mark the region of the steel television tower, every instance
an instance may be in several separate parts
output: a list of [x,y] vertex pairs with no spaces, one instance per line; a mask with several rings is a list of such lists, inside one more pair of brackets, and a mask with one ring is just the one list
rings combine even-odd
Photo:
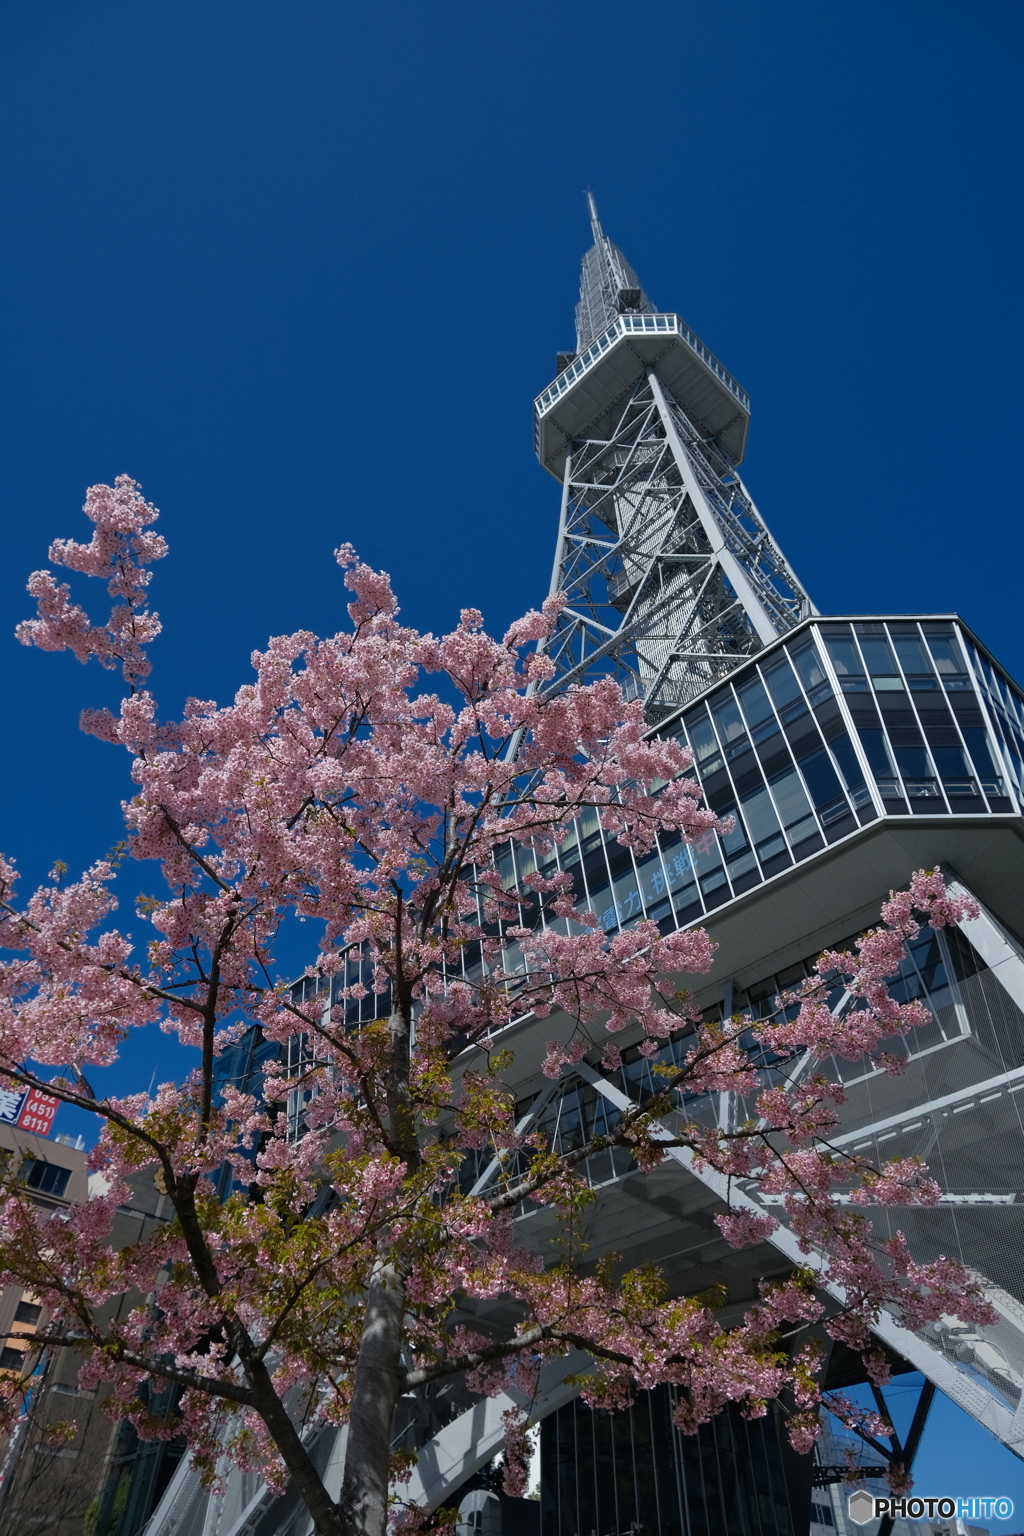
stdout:
[[[981,1282],[999,1321],[976,1329],[949,1315],[915,1332],[884,1311],[872,1331],[894,1371],[924,1376],[910,1432],[892,1455],[909,1465],[937,1389],[1024,1460],[1024,693],[956,614],[820,616],[775,542],[739,477],[750,413],[748,395],[677,315],[656,310],[623,254],[604,234],[590,198],[593,245],[584,258],[575,353],[559,355],[557,377],[534,401],[537,457],[562,487],[552,587],[569,598],[550,647],[556,689],[611,673],[644,702],[651,730],[689,745],[706,800],[734,829],[687,846],[668,840],[639,860],[583,818],[556,858],[609,935],[644,915],[665,931],[707,921],[718,945],[713,969],[695,985],[694,1002],[709,1017],[764,1017],[827,948],[844,948],[877,920],[881,902],[916,869],[942,867],[948,882],[978,899],[979,917],[914,940],[897,982],[902,998],[921,998],[932,1021],[891,1044],[905,1058],[903,1075],[891,1078],[867,1060],[824,1063],[846,1096],[834,1141],[881,1162],[896,1154],[926,1160],[943,1191],[936,1207],[871,1212],[880,1238],[903,1233],[917,1262],[953,1256]],[[667,1391],[649,1394],[616,1420],[584,1408],[566,1361],[548,1361],[529,1406],[543,1437],[539,1536],[641,1531],[669,1536],[833,1536],[846,1527],[841,1443],[808,1458],[789,1454],[777,1413],[752,1425],[725,1412],[693,1438],[674,1430]],[[592,1257],[618,1250],[627,1264],[657,1262],[673,1295],[693,1295],[724,1283],[734,1317],[754,1298],[759,1280],[808,1261],[772,1195],[733,1188],[678,1147],[650,1171],[605,1152],[580,1167],[595,1195],[586,1223]],[[497,1498],[473,1485],[502,1446],[509,1395],[480,1400],[456,1383],[408,1403],[394,1442],[418,1454],[406,1495],[429,1509],[460,1505],[460,1536],[499,1536]],[[509,1030],[522,1123],[563,1151],[656,1086],[635,1039],[624,1033],[622,1071],[603,1072],[594,1052],[554,1084],[542,1075],[543,1044],[560,1025],[526,1017]],[[212,1500],[186,1453],[165,1491],[153,1490],[146,1536],[289,1536],[303,1529],[294,1504],[248,1474],[232,1473],[223,1501]],[[733,1252],[713,1222],[726,1197],[781,1218],[769,1242]],[[860,1357],[833,1344],[823,1370],[827,1389],[864,1381]],[[331,1488],[340,1480],[345,1431],[316,1430],[316,1455]],[[520,1217],[520,1239],[540,1255],[559,1234],[540,1206]],[[514,844],[501,870],[506,883],[529,890],[534,851]],[[687,1107],[721,1125],[747,1110],[724,1093]],[[498,1155],[482,1167],[474,1192],[501,1175]],[[843,1298],[823,1280],[829,1307]]]

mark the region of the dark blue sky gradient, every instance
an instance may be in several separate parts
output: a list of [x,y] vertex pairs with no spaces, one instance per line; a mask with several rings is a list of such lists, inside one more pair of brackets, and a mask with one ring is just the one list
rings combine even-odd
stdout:
[[[131,472],[160,507],[172,551],[153,586],[166,631],[155,647],[154,689],[168,715],[190,694],[226,701],[249,675],[248,654],[272,633],[340,626],[344,591],[330,552],[344,539],[392,573],[409,622],[436,630],[473,603],[497,630],[546,592],[559,492],[532,457],[530,401],[552,378],[555,349],[571,345],[579,259],[589,240],[581,189],[594,188],[604,223],[660,306],[679,310],[753,396],[747,480],[771,527],[824,612],[958,610],[1016,675],[1024,675],[1019,605],[1021,526],[1014,481],[1021,389],[1019,121],[1022,9],[1010,0],[775,0],[658,0],[422,6],[403,0],[164,0],[6,0],[0,12],[0,134],[3,187],[3,506],[0,844],[35,882],[60,857],[76,871],[118,840],[127,759],[76,732],[80,707],[117,699],[116,679],[16,645],[9,633],[30,610],[23,583],[54,536],[88,536],[79,508],[87,484]],[[180,1072],[181,1056],[160,1036],[135,1043],[100,1086],[125,1091]],[[129,868],[124,893],[157,888],[153,870]]]

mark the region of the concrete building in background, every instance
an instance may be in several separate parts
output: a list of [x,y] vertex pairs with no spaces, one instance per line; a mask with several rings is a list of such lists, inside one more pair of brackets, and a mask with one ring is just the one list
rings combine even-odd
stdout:
[[[29,1447],[35,1438],[34,1425],[41,1411],[43,1387],[50,1358],[46,1351],[32,1350],[31,1337],[47,1318],[37,1295],[14,1284],[0,1292],[0,1372],[30,1376],[32,1385],[26,1412],[10,1436],[0,1439],[0,1531],[19,1529],[5,1517],[18,1501],[11,1496],[16,1481],[34,1490],[31,1506],[20,1513],[24,1523],[30,1515],[40,1517],[32,1522],[40,1531],[61,1531],[56,1512],[77,1514],[79,1525],[89,1499],[79,1477],[60,1475],[61,1489],[55,1494],[52,1458],[34,1455]],[[31,1192],[34,1203],[44,1212],[59,1213],[88,1198],[85,1152],[77,1145],[49,1136],[58,1102],[53,1096],[2,1088],[0,1092],[0,1168],[5,1176],[19,1176]]]
[[[847,1091],[838,1143],[874,1157],[920,1154],[944,1191],[936,1209],[876,1211],[880,1236],[903,1230],[918,1261],[950,1254],[980,1279],[1000,1321],[975,1329],[952,1315],[916,1334],[884,1314],[875,1332],[898,1372],[921,1371],[926,1381],[907,1440],[882,1446],[872,1477],[889,1457],[910,1462],[937,1388],[1019,1455],[1024,1443],[1024,696],[977,636],[952,613],[821,616],[774,539],[739,475],[751,412],[748,395],[679,315],[656,308],[621,251],[604,236],[591,199],[593,245],[584,258],[575,350],[559,354],[557,378],[534,401],[537,457],[560,485],[552,589],[569,597],[550,647],[556,688],[610,674],[644,704],[650,729],[693,747],[695,773],[711,806],[735,826],[687,845],[672,837],[639,861],[585,816],[543,870],[566,869],[581,909],[595,911],[610,934],[646,915],[665,931],[706,922],[718,944],[714,970],[695,987],[705,1017],[763,1017],[826,948],[842,947],[877,920],[881,903],[918,868],[942,867],[949,883],[977,898],[981,915],[948,932],[923,931],[911,947],[896,988],[930,1008],[931,1023],[891,1046],[907,1063],[897,1080],[861,1061],[826,1064]],[[533,1412],[542,1421],[541,1536],[641,1531],[675,1536],[818,1536],[836,1521],[839,1468],[825,1446],[809,1457],[789,1450],[780,1409],[753,1425],[729,1413],[690,1438],[674,1429],[668,1388],[614,1417],[587,1409],[563,1377],[587,1364],[583,1357],[546,1366]],[[596,1194],[584,1233],[592,1256],[619,1249],[626,1263],[659,1262],[675,1295],[725,1285],[724,1322],[740,1317],[764,1276],[783,1275],[804,1258],[784,1224],[769,1243],[734,1252],[713,1223],[727,1193],[723,1181],[674,1148],[660,1167],[643,1173],[624,1151],[603,1152],[583,1168]],[[603,1073],[594,1054],[556,1084],[541,1074],[545,1043],[560,1027],[555,1016],[510,1027],[520,1122],[566,1150],[653,1090],[652,1065],[625,1034],[622,1071]],[[456,1503],[500,1448],[506,1397],[477,1402],[455,1381],[403,1401],[395,1441],[420,1453],[408,1495],[431,1509]],[[254,1478],[233,1474],[216,1512],[185,1457],[145,1530],[157,1536],[304,1536],[309,1524],[292,1495],[279,1500]],[[685,1113],[725,1126],[746,1117],[747,1107],[725,1093],[687,1104]],[[340,1487],[344,1432],[318,1432],[313,1449],[332,1493]],[[537,1205],[520,1217],[520,1240],[543,1254],[555,1234],[551,1211]],[[497,862],[507,889],[528,886],[536,855],[511,844]],[[826,1360],[826,1385],[843,1389],[864,1381],[858,1359],[837,1345]],[[466,1185],[481,1193],[502,1177],[500,1161],[483,1154]],[[752,1184],[731,1194],[753,1210],[783,1211]],[[337,986],[352,986],[364,961],[354,952]],[[125,1523],[96,1536],[139,1536]],[[492,1501],[469,1514],[498,1518]]]
[[[0,1110],[5,1099],[17,1101],[17,1108],[6,1121],[0,1121],[0,1170],[6,1175],[17,1172],[31,1194],[32,1201],[43,1211],[60,1212],[87,1199],[87,1178],[84,1151],[64,1140],[47,1139],[44,1131],[26,1129],[26,1123],[48,1128],[58,1101],[48,1094],[41,1115],[37,1107],[44,1096],[36,1093],[22,1095],[0,1089]],[[8,1286],[0,1294],[0,1370],[23,1372],[33,1356],[27,1338],[43,1319],[43,1310],[36,1297],[19,1286]],[[0,1451],[0,1467],[4,1456]]]
[[[77,1384],[81,1357],[72,1349],[33,1348],[27,1336],[46,1323],[48,1317],[37,1296],[14,1285],[0,1293],[0,1370],[29,1376],[30,1390],[24,1416],[11,1436],[0,1444],[0,1536],[95,1536],[107,1506],[119,1515],[126,1509],[134,1461],[131,1426],[116,1426],[103,1411],[104,1390],[82,1391]],[[65,1137],[46,1137],[59,1101],[34,1092],[22,1096],[18,1110],[4,1100],[20,1097],[0,1089],[0,1112],[8,1108],[9,1120],[0,1122],[0,1158],[7,1169],[20,1175],[40,1208],[56,1215],[90,1198],[84,1146]],[[155,1186],[150,1169],[134,1176],[130,1201],[117,1210],[111,1241],[115,1247],[137,1241],[169,1214],[169,1203]],[[160,1492],[159,1477],[169,1478],[183,1447],[156,1441],[145,1448],[151,1466],[148,1484],[154,1501]],[[55,1446],[47,1436],[49,1427],[74,1420],[75,1432],[67,1442]],[[126,1295],[108,1308],[112,1314],[136,1304],[139,1298]],[[25,1129],[26,1123],[40,1127],[36,1132]]]

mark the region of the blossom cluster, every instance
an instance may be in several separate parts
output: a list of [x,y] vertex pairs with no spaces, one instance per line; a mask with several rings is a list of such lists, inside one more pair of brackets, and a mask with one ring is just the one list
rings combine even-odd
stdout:
[[[537,872],[527,889],[504,889],[498,859],[509,841],[531,846],[540,867],[585,813],[596,812],[606,835],[641,854],[676,832],[685,846],[717,829],[676,742],[649,739],[642,709],[611,681],[547,692],[544,647],[562,606],[555,598],[493,640],[474,609],[440,638],[403,626],[389,582],[344,547],[337,554],[351,596],[348,629],[324,639],[305,631],[272,639],[228,706],[192,698],[179,721],[159,721],[144,648],[160,627],[146,606],[149,563],[165,553],[138,487],[126,478],[88,492],[91,544],[57,541],[53,561],[106,582],[116,606],[98,627],[47,572],[31,578],[40,613],[19,630],[25,642],[121,666],[130,689],[119,715],[89,714],[85,728],[130,750],[136,792],[126,812],[130,853],[161,866],[164,892],[136,915],[150,932],[144,948],[113,924],[115,869],[101,861],[73,882],[57,877],[19,904],[13,865],[0,862],[0,1085],[42,1084],[46,1067],[109,1065],[129,1031],[156,1023],[202,1051],[202,1066],[183,1083],[93,1103],[65,1079],[51,1091],[98,1114],[103,1130],[89,1160],[105,1192],[57,1218],[31,1206],[14,1174],[0,1176],[0,1278],[30,1286],[46,1308],[45,1336],[82,1350],[84,1385],[109,1384],[108,1408],[149,1435],[182,1432],[211,1480],[225,1460],[301,1489],[319,1532],[348,1530],[290,1423],[347,1423],[352,1447],[340,1501],[361,1530],[378,1532],[394,1465],[364,1447],[379,1399],[459,1371],[480,1391],[533,1393],[542,1364],[579,1348],[594,1361],[581,1389],[590,1401],[616,1407],[661,1382],[679,1388],[679,1425],[690,1432],[731,1402],[756,1415],[783,1392],[793,1395],[793,1443],[807,1448],[818,1401],[813,1348],[779,1343],[825,1317],[821,1290],[801,1271],[763,1291],[740,1324],[722,1325],[716,1297],[670,1298],[656,1269],[542,1262],[522,1241],[516,1215],[531,1199],[551,1205],[570,1235],[589,1196],[582,1165],[594,1150],[615,1144],[650,1168],[674,1141],[704,1166],[782,1198],[787,1222],[845,1303],[825,1326],[861,1349],[883,1305],[917,1328],[947,1310],[981,1322],[989,1316],[978,1290],[949,1262],[918,1266],[901,1242],[876,1243],[864,1205],[932,1202],[937,1187],[908,1159],[875,1169],[827,1150],[842,1092],[824,1077],[773,1072],[765,1063],[871,1053],[923,1019],[919,1005],[895,1002],[888,987],[919,924],[958,922],[969,910],[935,873],[917,875],[851,955],[823,954],[813,977],[767,1021],[701,1019],[680,983],[710,970],[715,944],[702,929],[666,935],[644,920],[610,938],[573,900],[569,875]],[[516,1120],[509,1027],[530,1015],[549,1036],[542,1070],[553,1082],[587,1058],[616,1074],[627,1038],[663,1073],[653,1100],[625,1109],[607,1132],[567,1154]],[[174,1219],[116,1252],[109,1233],[131,1183],[148,1177],[165,1190]],[[283,1049],[255,1093],[215,1086],[219,1058],[249,1028]],[[284,983],[276,957],[284,931],[301,919],[318,944],[303,990]],[[751,1115],[737,1131],[687,1118],[686,1103],[717,1092],[747,1100]],[[769,1238],[775,1219],[737,1203],[718,1216],[720,1232],[736,1246]],[[522,1491],[527,1415],[506,1413],[508,1489]],[[157,1421],[147,1408],[144,1385],[180,1388],[177,1417]],[[498,1335],[471,1326],[494,1301],[517,1322]],[[491,1158],[496,1177],[471,1193],[465,1170]],[[11,1381],[0,1385],[0,1414],[12,1423],[19,1401]],[[353,1028],[349,1010],[370,996],[375,1016]],[[351,953],[364,959],[359,984],[345,979]],[[835,1011],[837,976],[853,1004]],[[302,1040],[297,1068],[283,1048]]]

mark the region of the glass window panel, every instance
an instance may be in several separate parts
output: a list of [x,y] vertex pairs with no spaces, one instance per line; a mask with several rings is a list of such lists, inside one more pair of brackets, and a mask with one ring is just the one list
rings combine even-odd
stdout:
[[708,901],[715,897],[714,905],[720,905],[723,897],[728,898],[728,886],[725,872],[720,864],[711,869],[707,875],[701,876],[700,881],[701,890]]
[[719,755],[718,743],[713,730],[710,719],[706,711],[702,709],[694,712],[686,717],[686,727],[698,766],[706,770],[712,767],[714,761]]
[[637,871],[640,881],[642,896],[648,909],[656,905],[667,893],[668,885],[659,856],[656,852],[638,865]]
[[23,1166],[26,1172],[25,1181],[28,1186],[44,1193],[48,1193],[59,1197],[63,1195],[70,1177],[70,1170],[37,1159],[27,1158]]
[[887,740],[882,730],[873,728],[860,728],[858,732],[870,766],[876,775],[889,776],[895,772],[889,752]]
[[670,887],[674,891],[693,884],[695,877],[692,855],[689,846],[683,845],[664,855],[665,868]]
[[757,853],[762,863],[766,865],[781,855],[785,856],[785,862],[789,862],[788,850],[784,835],[781,830],[757,844]]
[[899,767],[904,777],[909,778],[929,777],[933,774],[926,749],[922,746],[896,746],[894,750]]
[[626,925],[642,915],[642,904],[635,877],[631,869],[623,878],[615,882],[614,887],[617,914],[620,924]]
[[789,650],[790,658],[798,673],[805,688],[809,692],[825,680],[824,670],[816,648],[813,643],[808,643],[795,650]]
[[951,636],[944,637],[928,636],[928,646],[938,672],[943,675],[964,673],[966,668],[955,638]]
[[801,698],[800,690],[795,676],[786,659],[781,657],[771,666],[764,669],[764,676],[769,690],[777,706],[781,707]]
[[744,714],[749,724],[752,727],[768,719],[773,719],[772,708],[764,687],[759,677],[755,676],[737,688]]
[[728,863],[729,874],[735,888],[736,882],[749,873],[757,870],[757,864],[753,853],[749,849],[736,856],[730,856]]
[[971,773],[971,768],[966,754],[962,748],[954,746],[933,746],[931,750],[940,776],[944,778],[956,778],[969,777]]
[[[726,750],[726,757],[732,765],[734,779],[738,776],[742,778],[749,772],[754,761],[751,752],[751,745],[750,738],[745,735],[730,743]],[[762,725],[760,729],[763,736],[767,728]]]
[[772,801],[766,788],[761,788],[741,800],[741,809],[752,839],[756,844],[775,834],[779,831],[779,824]]
[[511,850],[507,846],[497,857],[497,867],[503,889],[508,890],[516,884],[516,876]]
[[931,674],[931,669],[928,657],[923,644],[918,638],[910,636],[893,636],[893,643],[903,671],[909,675]]
[[905,968],[898,978],[889,983],[889,990],[894,1000],[900,1003],[906,1003],[924,996],[925,990],[919,976],[912,969],[908,972]]
[[722,858],[721,853],[715,834],[709,831],[696,838],[691,846],[691,856],[696,867],[698,875],[703,876],[721,867]]
[[724,821],[729,818],[734,818],[734,825],[732,831],[722,835],[722,841],[727,857],[737,854],[747,847],[747,839],[742,820],[737,816],[735,806],[730,806],[719,813]]
[[[807,857],[809,852],[817,851],[823,845],[817,822],[813,813],[809,813],[798,822],[787,827],[787,833],[790,843],[793,848],[795,857],[800,858]],[[806,848],[801,852],[800,845],[805,844],[809,839],[811,844],[810,849]]]
[[1024,788],[1024,758],[1015,745],[1011,743],[1006,746],[1006,756],[1008,760],[1011,773],[1015,775],[1017,784]]
[[588,851],[594,846],[601,833],[598,810],[594,807],[586,807],[579,815],[576,820],[580,845]]
[[826,638],[826,647],[839,677],[863,675],[863,665],[855,644],[852,639],[835,636]]
[[887,640],[881,637],[862,637],[860,643],[869,672],[873,676],[895,675],[897,670],[894,656]]
[[824,748],[821,748],[801,761],[800,766],[816,807],[820,807],[829,804],[839,798],[844,798],[842,788],[837,774]]
[[732,693],[729,691],[709,701],[721,741],[725,744],[745,735],[745,726]]
[[851,790],[864,784],[863,771],[852,742],[848,734],[844,731],[830,742],[831,750],[837,761],[847,786]]
[[796,771],[793,769],[771,783],[771,793],[783,824],[788,828],[795,825],[809,815],[811,809],[805,791]]
[[926,991],[932,994],[948,985],[944,963],[937,935],[934,930],[925,927],[908,947],[924,984]]
[[998,773],[989,746],[987,733],[984,728],[971,727],[963,729],[963,735],[972,758],[979,773],[990,778]]
[[517,844],[515,848],[516,863],[518,868],[520,882],[526,881],[535,872],[537,863],[534,849],[531,844]]

